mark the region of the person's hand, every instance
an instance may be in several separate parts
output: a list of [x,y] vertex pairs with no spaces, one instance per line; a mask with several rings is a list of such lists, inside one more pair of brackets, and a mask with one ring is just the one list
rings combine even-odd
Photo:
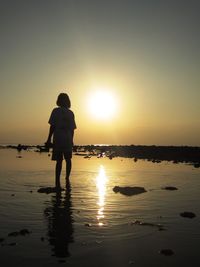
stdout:
[[52,147],[52,145],[50,141],[48,139],[45,143],[45,147],[48,148]]

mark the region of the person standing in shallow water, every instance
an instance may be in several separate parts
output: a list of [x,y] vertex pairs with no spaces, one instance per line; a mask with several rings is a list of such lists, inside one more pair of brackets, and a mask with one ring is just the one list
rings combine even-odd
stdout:
[[76,129],[76,125],[74,115],[74,113],[70,110],[71,104],[69,97],[66,93],[62,93],[58,95],[56,103],[58,107],[53,109],[48,122],[50,125],[48,137],[46,143],[45,143],[47,147],[50,147],[52,137],[53,135],[53,142],[52,161],[56,161],[55,172],[55,184],[56,188],[60,188],[60,174],[61,176],[63,157],[66,162],[66,181],[68,181],[70,176],[72,163],[71,163],[73,144],[74,130]]

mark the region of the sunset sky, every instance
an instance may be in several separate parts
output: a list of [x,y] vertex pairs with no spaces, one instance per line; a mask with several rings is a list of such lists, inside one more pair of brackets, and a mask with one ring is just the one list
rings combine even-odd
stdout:
[[[75,135],[75,144],[111,144],[200,145],[200,47],[200,2],[191,0],[186,1],[142,0],[64,0],[0,0],[0,28],[1,36],[0,59],[0,87],[1,91],[0,104],[0,143],[23,143],[41,144],[46,141],[48,132],[48,121],[51,111],[55,106],[57,96],[61,91],[69,94],[76,120],[77,128]],[[94,111],[96,105],[102,105],[102,111],[108,115]],[[109,114],[108,106],[114,109]],[[100,97],[104,95],[105,101]]]

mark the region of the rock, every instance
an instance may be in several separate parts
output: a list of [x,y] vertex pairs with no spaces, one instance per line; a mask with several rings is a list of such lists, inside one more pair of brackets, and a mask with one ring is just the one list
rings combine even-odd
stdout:
[[196,214],[192,212],[182,212],[184,213],[180,213],[180,216],[187,218],[191,218],[191,219],[197,216],[196,215]]
[[162,231],[167,230],[162,226],[164,225],[152,223],[143,222],[139,220],[134,220],[136,221],[132,221],[131,224],[132,225],[148,226],[153,227],[157,227],[159,231]]
[[19,234],[23,236],[27,235],[31,233],[30,231],[26,229],[23,229],[19,231]]
[[30,231],[26,229],[22,229],[22,230],[9,233],[8,236],[10,237],[11,236],[15,236],[13,237],[20,236],[18,235],[24,236],[31,233]]
[[86,228],[87,227],[91,227],[93,225],[89,223],[85,223]]
[[7,235],[9,236],[15,236],[15,237],[19,235],[19,232],[15,231],[16,232],[12,232]]
[[91,155],[85,155],[84,158],[86,158],[90,159],[91,157]]
[[114,192],[117,193],[119,192],[124,195],[129,196],[140,194],[148,191],[145,190],[145,188],[141,187],[127,187],[129,186],[125,187],[115,186],[113,189]]
[[170,256],[174,255],[174,252],[170,249],[163,249],[159,251],[159,253],[165,255],[166,256]]
[[161,189],[173,191],[175,190],[178,190],[178,188],[171,186],[167,186]]
[[200,168],[200,163],[195,163],[194,166],[196,168]]
[[94,241],[98,244],[100,244],[104,241],[99,240]]
[[40,193],[44,193],[48,194],[58,192],[64,191],[64,189],[55,187],[43,187],[39,188],[37,192]]

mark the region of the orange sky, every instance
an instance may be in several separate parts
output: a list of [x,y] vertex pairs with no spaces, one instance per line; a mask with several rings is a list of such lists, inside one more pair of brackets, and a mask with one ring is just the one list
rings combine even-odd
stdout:
[[[200,37],[198,8],[199,4],[187,3],[180,6],[176,0],[172,4],[164,3],[158,5],[156,1],[152,1],[150,6],[149,1],[108,1],[93,1],[89,6],[89,1],[65,1],[57,3],[53,1],[30,1],[29,5],[22,1],[20,4],[4,1],[2,5],[1,27],[2,31],[0,84],[1,88],[0,109],[0,143],[33,143],[40,144],[46,141],[48,129],[48,121],[51,111],[55,106],[57,95],[61,92],[67,92],[70,97],[78,128],[75,134],[75,144],[105,143],[112,144],[146,144],[169,145],[200,145],[200,116],[199,101],[200,97],[199,82],[199,57]],[[116,110],[112,118],[98,119],[88,108],[88,100],[97,90],[110,92],[115,96]]]

